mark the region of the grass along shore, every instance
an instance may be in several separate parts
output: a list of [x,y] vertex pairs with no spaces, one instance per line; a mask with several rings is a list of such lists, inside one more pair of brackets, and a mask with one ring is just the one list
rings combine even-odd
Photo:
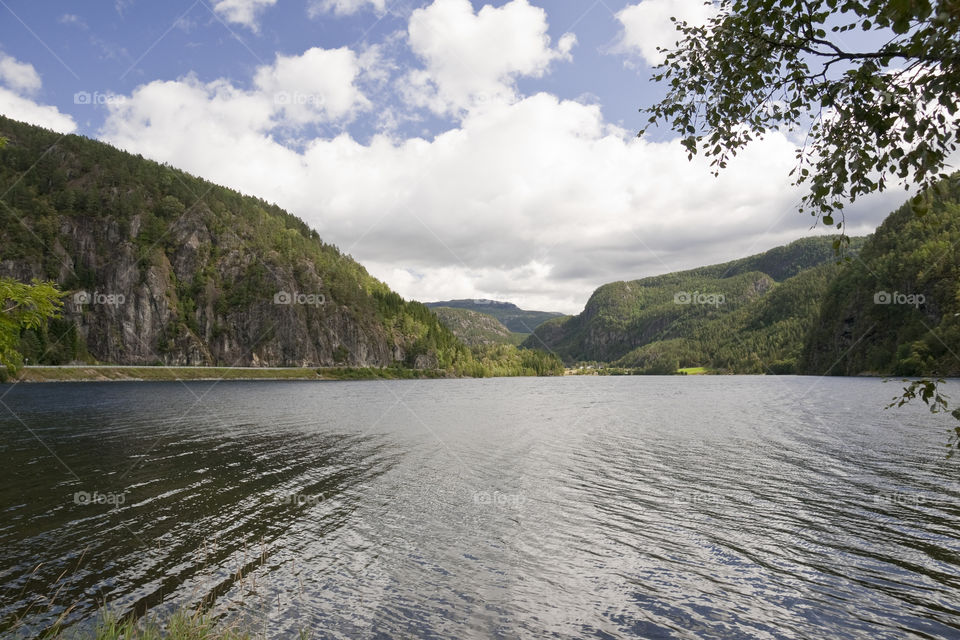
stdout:
[[351,380],[436,378],[449,377],[446,372],[438,370],[418,370],[395,368],[367,368],[345,367],[314,368],[203,367],[187,366],[181,367],[151,366],[88,365],[72,365],[68,366],[26,366],[21,369],[15,379],[19,382],[79,382],[102,381],[178,381],[201,380]]
[[[159,618],[149,615],[141,619],[122,618],[111,610],[103,609],[98,615],[96,626],[88,631],[80,631],[70,628],[62,631],[57,624],[39,637],[43,640],[259,640],[267,640],[262,634],[255,634],[251,630],[218,621],[198,611],[183,609],[163,618]],[[313,635],[305,629],[301,629],[296,637],[300,640],[309,640]]]

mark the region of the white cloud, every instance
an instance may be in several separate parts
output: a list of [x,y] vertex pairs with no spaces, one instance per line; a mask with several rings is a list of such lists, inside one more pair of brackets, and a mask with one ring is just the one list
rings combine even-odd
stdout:
[[[274,64],[256,68],[252,90],[245,90],[223,79],[205,83],[192,74],[174,81],[155,81],[138,87],[129,98],[108,103],[110,111],[104,130],[111,139],[130,140],[143,134],[147,146],[162,144],[166,146],[165,154],[175,158],[193,148],[199,167],[217,161],[218,154],[230,146],[252,152],[258,145],[265,153],[274,147],[270,133],[277,128],[297,128],[304,124],[349,120],[360,110],[371,105],[354,83],[377,59],[375,52],[359,57],[349,49],[328,50],[313,48],[298,56],[277,56]],[[276,146],[275,161],[283,147]],[[164,140],[178,131],[175,140]]]
[[616,48],[619,52],[637,52],[652,66],[661,63],[665,57],[657,48],[670,49],[674,47],[681,34],[677,31],[670,17],[674,17],[679,21],[685,21],[692,25],[702,25],[715,14],[715,9],[701,0],[644,0],[638,4],[627,6],[615,15],[623,27],[623,32]]
[[76,130],[76,124],[71,116],[61,113],[56,107],[39,104],[29,97],[38,92],[42,87],[42,81],[32,64],[21,62],[0,52],[0,83],[7,86],[0,86],[0,113],[10,118],[65,133],[70,133]]
[[298,56],[278,56],[272,66],[259,68],[254,79],[256,87],[270,97],[287,123],[297,125],[320,121],[350,119],[358,110],[369,108],[370,104],[355,84],[361,72],[361,63],[354,51],[344,48],[330,50],[312,48]]
[[240,24],[249,28],[255,32],[259,30],[258,17],[263,10],[276,4],[277,0],[218,0],[214,5],[214,11],[229,22]]
[[[467,0],[437,0],[411,17],[409,41],[426,66],[408,78],[407,91],[415,91],[418,76],[431,108],[459,116],[457,124],[429,139],[380,134],[362,143],[347,133],[298,141],[296,149],[285,146],[276,128],[324,120],[345,121],[371,104],[356,85],[361,80],[384,85],[382,51],[312,50],[256,69],[250,89],[226,80],[204,82],[193,76],[143,85],[125,100],[108,104],[109,116],[100,134],[117,146],[178,166],[214,181],[275,202],[299,216],[406,297],[424,300],[471,296],[509,300],[527,308],[577,312],[598,285],[742,257],[809,234],[810,218],[795,213],[800,194],[787,177],[795,161],[796,143],[777,131],[743,149],[719,178],[710,177],[709,161],[697,156],[691,163],[679,141],[649,142],[606,122],[599,104],[560,99],[547,93],[519,97],[514,84],[517,77],[543,75],[553,61],[569,55],[572,36],[551,47],[542,10],[520,0],[474,12]],[[323,105],[278,105],[273,95],[283,91],[324,95]],[[891,207],[861,208],[853,233],[868,231]],[[378,113],[382,129],[391,132],[398,117],[387,100]],[[481,94],[495,97],[481,104]]]
[[10,56],[0,53],[0,81],[11,89],[22,94],[32,94],[38,91],[42,85],[41,79],[32,64],[21,62]]
[[490,297],[510,300],[527,307],[576,312],[596,286],[613,280],[628,279],[747,255],[808,234],[810,219],[795,213],[798,194],[786,177],[794,161],[795,145],[778,133],[752,145],[717,179],[710,177],[706,160],[689,161],[679,142],[646,142],[605,123],[599,106],[560,100],[546,93],[472,112],[458,126],[429,141],[418,138],[399,140],[380,134],[364,145],[346,134],[310,142],[301,152],[285,147],[270,135],[271,105],[224,82],[206,84],[190,79],[177,82],[155,82],[138,89],[124,104],[112,105],[104,136],[117,146],[180,166],[216,181],[276,202],[308,221],[327,240],[354,254],[369,270],[406,296],[425,300],[452,297]]
[[513,0],[498,8],[487,5],[475,14],[470,0],[435,0],[430,6],[412,12],[408,30],[410,45],[414,53],[426,63],[425,69],[412,71],[405,79],[403,88],[407,99],[416,106],[427,107],[437,113],[456,113],[478,104],[515,100],[514,83],[519,76],[542,77],[554,60],[568,60],[576,39],[572,33],[560,38],[556,48],[551,48],[546,12],[524,0]]
[[73,133],[76,129],[76,124],[71,116],[62,113],[54,106],[41,105],[0,86],[0,113],[10,118],[54,130],[63,133]]
[[351,15],[359,12],[365,9],[368,5],[378,13],[384,13],[386,10],[386,0],[312,0],[308,8],[308,14],[311,18],[316,17],[325,13],[333,13],[336,15]]

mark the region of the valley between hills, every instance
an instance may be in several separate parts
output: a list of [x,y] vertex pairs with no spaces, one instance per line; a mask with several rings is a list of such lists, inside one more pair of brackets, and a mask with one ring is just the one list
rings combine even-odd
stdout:
[[810,237],[730,262],[599,286],[578,315],[523,310],[506,301],[454,300],[423,303],[405,300],[296,217],[271,204],[84,137],[66,136],[0,117],[0,133],[9,143],[0,152],[0,177],[14,185],[2,210],[0,276],[22,281],[52,281],[65,293],[62,314],[42,328],[25,328],[18,339],[25,379],[113,379],[93,364],[151,368],[159,378],[161,368],[261,369],[308,369],[307,379],[552,375],[567,373],[658,374],[691,373],[940,376],[958,376],[960,341],[960,182],[955,176],[924,195],[929,213],[918,218],[907,205],[896,211],[868,238],[851,238],[838,257],[839,236]]

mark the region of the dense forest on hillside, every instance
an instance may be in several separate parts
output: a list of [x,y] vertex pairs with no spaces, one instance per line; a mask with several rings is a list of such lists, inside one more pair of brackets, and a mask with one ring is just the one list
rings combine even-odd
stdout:
[[[604,362],[646,373],[671,373],[686,367],[705,367],[713,371],[740,373],[796,373],[803,342],[827,285],[842,266],[837,264],[832,237],[806,238],[756,255],[726,263],[641,279],[604,285],[594,292],[581,315],[551,320],[540,326],[526,344],[542,343],[568,362]],[[849,254],[855,256],[864,239],[852,239]]]
[[42,330],[23,332],[20,349],[30,363],[59,364],[76,361],[134,364],[257,366],[398,366],[445,370],[457,375],[488,375],[491,371],[422,304],[404,300],[333,245],[324,242],[303,221],[272,204],[208,182],[184,172],[79,136],[67,136],[0,117],[0,135],[9,141],[0,151],[0,181],[7,191],[0,203],[0,275],[26,282],[34,278],[54,281],[66,292],[64,314]]
[[[892,374],[899,376],[960,376],[960,176],[955,175],[919,197],[921,201],[905,205],[890,215],[864,245],[858,257],[831,282],[803,352],[802,367],[804,371],[839,375]],[[920,217],[914,212],[919,209],[926,212]]]
[[569,364],[607,365],[619,372],[667,374],[686,368],[703,368],[712,372],[741,373],[927,376],[960,376],[960,177],[954,176],[892,213],[871,237],[851,239],[846,261],[837,261],[832,237],[808,238],[750,257],[721,264],[627,282],[609,283],[596,290],[579,316],[552,319],[540,326],[526,344],[537,342],[556,352]]
[[513,333],[493,316],[463,308],[437,307],[430,307],[432,311],[445,326],[449,329],[462,341],[469,346],[473,346],[497,344],[510,344],[514,342]]

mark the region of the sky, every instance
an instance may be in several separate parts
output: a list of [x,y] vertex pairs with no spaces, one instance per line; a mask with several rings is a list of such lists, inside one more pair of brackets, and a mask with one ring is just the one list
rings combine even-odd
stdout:
[[[702,0],[515,0],[487,3],[458,0],[103,0],[99,2],[0,0],[0,114],[60,131],[90,136],[277,204],[296,215],[406,298],[425,301],[482,297],[513,302],[523,308],[578,313],[597,286],[744,257],[806,236],[830,233],[797,209],[802,193],[789,180],[798,139],[778,131],[756,140],[716,178],[702,159],[689,160],[677,137],[662,127],[637,138],[647,119],[638,109],[655,103],[665,90],[650,80],[652,67],[675,38],[670,15],[701,21],[707,16]],[[907,196],[894,190],[862,201],[847,211],[847,233],[869,234]]]

